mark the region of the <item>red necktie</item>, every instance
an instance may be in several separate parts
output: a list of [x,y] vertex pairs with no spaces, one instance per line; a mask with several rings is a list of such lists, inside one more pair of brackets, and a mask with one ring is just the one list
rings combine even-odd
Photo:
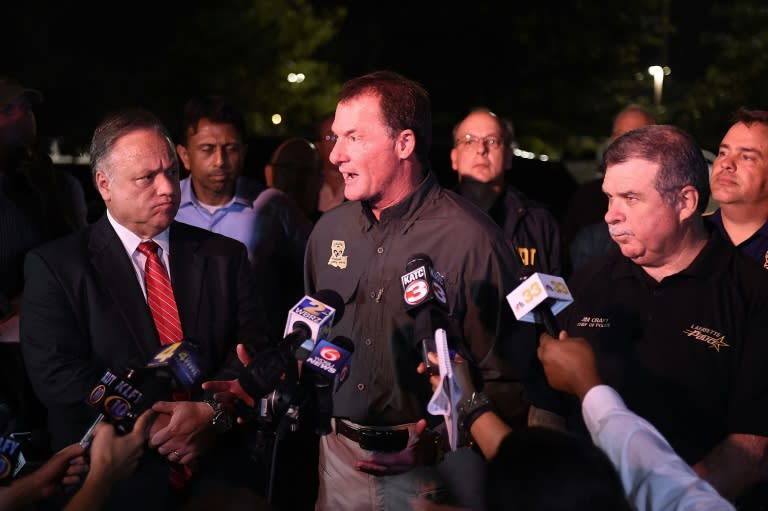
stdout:
[[145,273],[145,279],[147,299],[161,343],[165,345],[178,342],[183,336],[178,311],[173,291],[168,274],[162,264],[157,251],[159,247],[153,240],[141,242],[137,249],[146,256]]
[[[138,250],[146,256],[145,271],[145,279],[147,300],[162,345],[172,344],[181,340],[183,336],[177,307],[173,291],[168,274],[161,261],[157,251],[159,247],[153,240],[139,243]],[[186,465],[172,464],[169,476],[170,484],[176,489],[181,489],[192,475],[191,468]],[[174,392],[174,400],[189,400],[189,392]]]

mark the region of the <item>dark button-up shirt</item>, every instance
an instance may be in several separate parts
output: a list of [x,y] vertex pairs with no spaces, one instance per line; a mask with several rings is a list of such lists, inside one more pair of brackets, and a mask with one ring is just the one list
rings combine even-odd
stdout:
[[414,371],[420,359],[413,334],[413,317],[406,311],[400,279],[411,256],[422,252],[431,258],[434,269],[444,277],[451,327],[450,342],[456,343],[480,368],[486,390],[507,415],[518,419],[526,413],[520,382],[535,353],[536,340],[532,326],[516,322],[505,296],[517,285],[520,263],[501,231],[488,216],[460,196],[439,186],[434,176],[430,173],[414,192],[400,203],[384,210],[378,222],[366,204],[358,201],[347,202],[328,212],[319,220],[310,237],[305,258],[305,282],[308,294],[323,289],[336,290],[345,302],[345,312],[334,327],[332,336],[343,335],[351,339],[355,347],[350,375],[333,397],[334,415],[369,425],[388,425],[412,422],[427,415],[426,407],[431,392],[427,379]]

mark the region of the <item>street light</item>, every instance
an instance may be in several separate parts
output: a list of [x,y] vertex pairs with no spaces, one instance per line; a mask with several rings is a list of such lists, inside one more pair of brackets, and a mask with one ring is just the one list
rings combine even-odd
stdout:
[[649,67],[648,70],[649,74],[653,76],[654,80],[654,103],[657,107],[661,105],[663,78],[671,73],[671,69],[666,66],[661,66],[655,65]]

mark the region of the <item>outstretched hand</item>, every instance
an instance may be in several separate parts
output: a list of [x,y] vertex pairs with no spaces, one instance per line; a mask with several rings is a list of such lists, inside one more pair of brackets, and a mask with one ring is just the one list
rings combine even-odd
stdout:
[[[244,390],[240,383],[239,379],[231,380],[213,380],[204,382],[202,385],[203,390],[209,390],[214,392],[213,397],[216,401],[220,403],[226,412],[232,414],[236,413],[239,402],[245,403],[249,408],[254,408],[256,404],[255,399]],[[244,344],[238,344],[236,348],[236,353],[241,364],[246,367],[251,363],[252,359]],[[238,417],[237,422],[241,424],[246,422],[246,418]]]
[[581,400],[592,387],[602,383],[597,371],[594,353],[588,342],[583,338],[570,338],[564,330],[559,333],[559,339],[555,339],[546,333],[541,334],[539,346],[537,352],[549,384],[557,390],[575,395]]

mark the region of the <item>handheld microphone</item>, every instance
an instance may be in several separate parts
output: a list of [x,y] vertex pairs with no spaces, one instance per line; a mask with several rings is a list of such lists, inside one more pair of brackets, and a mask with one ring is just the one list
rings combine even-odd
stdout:
[[190,389],[200,381],[202,374],[200,356],[197,347],[190,341],[186,339],[167,346],[159,352],[150,360],[142,371],[152,373],[156,376],[167,381],[171,390],[178,391]]
[[[333,414],[333,406],[332,393],[336,392],[349,375],[354,344],[349,338],[342,336],[336,336],[333,341],[321,340],[304,362],[304,367],[311,369],[314,377],[310,380],[314,383],[314,388],[316,419],[315,432],[320,435],[329,434],[332,430],[330,420]],[[310,374],[304,371],[304,375]]]
[[521,321],[543,324],[548,334],[557,339],[560,331],[555,315],[572,303],[573,299],[564,280],[560,277],[536,272],[529,276],[514,290],[507,295],[507,300],[517,319]]
[[438,328],[445,328],[447,323],[447,312],[448,308],[444,282],[440,274],[433,269],[431,259],[426,254],[416,254],[411,257],[406,265],[406,273],[400,277],[406,311],[414,317],[414,339],[421,352],[422,359],[426,367],[427,376],[437,375],[439,371],[438,367],[433,365],[428,356],[428,351],[436,352],[434,333]]
[[345,381],[349,374],[352,354],[355,346],[351,340],[343,336],[337,336],[333,341],[321,340],[317,343],[304,361],[303,367],[310,369],[324,377],[314,379],[316,387],[333,387],[333,392],[337,391],[341,384]]
[[293,334],[304,335],[304,340],[311,339],[315,342],[321,339],[327,339],[330,335],[330,331],[335,315],[343,315],[344,302],[339,294],[334,291],[325,289],[317,291],[314,295],[305,295],[289,312],[284,335],[285,339]]
[[259,352],[252,362],[241,370],[238,379],[245,392],[255,399],[259,398],[273,391],[289,364],[298,360],[306,359],[318,340],[329,336],[332,323],[343,316],[344,302],[339,294],[331,290],[319,290],[315,294],[304,296],[289,312],[283,340],[277,347]]
[[94,430],[99,423],[106,420],[113,424],[118,433],[123,434],[130,432],[136,419],[147,406],[144,399],[144,394],[131,381],[135,375],[134,370],[129,370],[127,377],[123,378],[107,370],[87,397],[87,403],[96,408],[100,413],[86,432],[80,441],[81,445],[86,448],[90,445]]
[[125,379],[108,370],[89,394],[87,402],[100,412],[81,440],[80,444],[87,448],[90,443],[96,425],[103,420],[112,423],[119,434],[126,434],[132,430],[136,419],[157,400],[166,399],[190,389],[199,383],[202,375],[198,350],[192,342],[183,338],[181,341],[165,346],[141,369],[128,369]]
[[11,483],[13,479],[21,470],[26,463],[26,461],[22,453],[22,443],[11,436],[0,436],[0,486],[4,486]]

